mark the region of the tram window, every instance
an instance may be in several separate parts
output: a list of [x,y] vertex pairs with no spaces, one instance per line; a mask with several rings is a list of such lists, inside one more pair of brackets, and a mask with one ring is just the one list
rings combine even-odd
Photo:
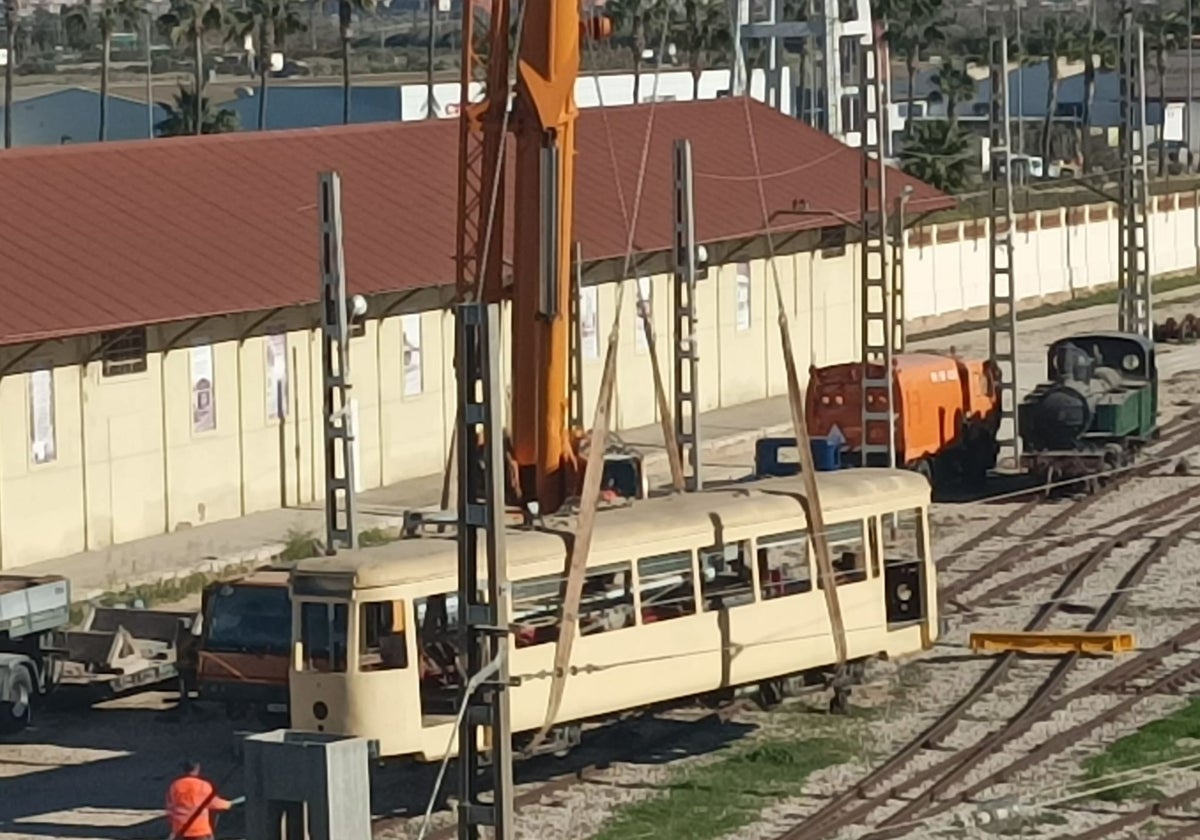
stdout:
[[677,552],[670,554],[641,558],[638,562],[639,591],[641,599],[641,623],[650,623],[692,615],[696,612],[693,575],[693,557],[691,552]]
[[565,579],[555,575],[513,582],[511,608],[516,626],[515,643],[518,648],[533,646],[555,641],[557,637],[557,627]]
[[895,563],[908,563],[924,560],[924,533],[922,512],[920,508],[912,508],[884,515],[881,520],[883,536],[885,562],[890,564]]
[[762,598],[768,599],[812,591],[812,577],[809,555],[809,543],[807,531],[799,530],[759,538],[757,545],[757,558]]
[[404,606],[404,601],[365,602],[360,608],[359,645],[359,670],[364,671],[392,670],[406,668],[408,664]]
[[585,636],[624,628],[634,625],[634,609],[632,587],[632,567],[630,563],[620,563],[589,570],[584,582],[579,615],[580,634]]
[[864,581],[867,577],[866,556],[866,545],[863,521],[827,525],[827,538],[832,565],[837,586]]
[[348,609],[347,603],[306,602],[301,604],[301,643],[303,647],[305,670],[323,672],[346,672]]
[[751,603],[755,600],[752,573],[748,563],[749,547],[745,540],[722,546],[710,546],[699,551],[704,610],[717,610]]

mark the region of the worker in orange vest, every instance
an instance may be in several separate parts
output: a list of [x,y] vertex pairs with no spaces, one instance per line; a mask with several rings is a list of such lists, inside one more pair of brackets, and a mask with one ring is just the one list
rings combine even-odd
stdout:
[[171,829],[170,840],[213,840],[213,831],[209,811],[229,811],[233,803],[218,796],[210,782],[200,777],[201,767],[199,761],[189,760],[183,764],[183,775],[174,781],[168,791],[166,799],[166,810]]

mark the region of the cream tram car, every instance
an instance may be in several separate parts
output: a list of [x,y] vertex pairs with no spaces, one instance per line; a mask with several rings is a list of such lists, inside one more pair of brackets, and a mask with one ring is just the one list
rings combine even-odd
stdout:
[[[694,494],[652,498],[598,514],[580,612],[580,622],[557,724],[567,724],[639,707],[757,683],[778,696],[783,679],[821,672],[836,662],[835,646],[809,543],[798,478],[767,480]],[[294,646],[290,677],[292,727],[376,740],[380,755],[439,760],[451,743],[459,675],[456,671],[456,544],[451,537],[418,537],[299,563],[293,572]],[[922,476],[903,470],[859,469],[819,476],[850,660],[903,655],[929,647],[937,635],[936,574],[926,525],[931,488]],[[556,638],[555,625],[565,566],[565,541],[549,522],[544,530],[512,529],[506,537],[513,614],[510,672],[520,680],[510,699],[514,733],[539,728],[547,708]]]

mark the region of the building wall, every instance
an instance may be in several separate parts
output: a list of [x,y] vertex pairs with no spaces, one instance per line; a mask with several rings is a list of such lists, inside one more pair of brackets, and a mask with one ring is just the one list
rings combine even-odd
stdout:
[[[1017,216],[1014,240],[1014,263],[1018,297],[1027,302],[1068,297],[1115,283],[1118,278],[1118,224],[1112,205],[1094,205],[1037,212]],[[907,241],[905,302],[908,321],[955,319],[965,312],[985,310],[988,302],[989,247],[985,222],[965,221],[920,228],[909,232]],[[1197,194],[1181,193],[1156,197],[1149,221],[1150,271],[1156,275],[1190,271],[1197,267],[1200,244],[1200,222],[1197,218]]]
[[[148,329],[145,371],[106,377],[99,336],[0,351],[0,569],[261,511],[312,502],[323,495],[320,338],[310,311],[284,311],[264,323],[244,315]],[[367,323],[362,335],[351,340],[351,369],[356,404],[359,486],[363,490],[443,470],[455,413],[452,316],[431,295]],[[783,393],[786,387],[776,324],[773,286],[766,259],[713,268],[700,287],[701,401],[707,409]],[[585,419],[592,416],[618,291],[623,287],[614,418],[617,431],[645,425],[658,420],[649,353],[636,311],[637,282],[593,286],[599,309],[584,349]],[[850,317],[852,302],[844,261],[797,253],[776,259],[799,366],[805,373],[815,351],[818,362],[852,359],[856,347],[849,331],[824,328],[825,320]],[[670,276],[649,278],[651,316],[665,387],[672,389]],[[286,394],[273,393],[268,369],[269,344],[285,341]],[[44,370],[49,370],[52,386],[52,456],[38,461],[34,441],[46,451]],[[211,415],[196,412],[196,378],[211,378]],[[404,364],[404,334],[420,348],[420,366]],[[505,371],[511,357],[511,336],[503,335]],[[284,418],[272,418],[270,409],[283,398]]]
[[[99,337],[0,349],[0,569],[260,511],[312,502],[323,495],[320,338],[313,311],[296,308],[269,317],[239,316],[148,329],[145,371],[105,377]],[[857,358],[860,327],[856,247],[839,252],[795,253],[769,260],[733,257],[699,284],[700,404],[707,411],[787,392],[776,314],[775,278],[787,312],[797,366],[805,379],[809,367]],[[351,343],[352,376],[357,406],[359,485],[364,490],[443,470],[455,413],[453,320],[435,291],[396,301],[377,315]],[[1059,297],[1116,281],[1116,223],[1105,206],[1050,211],[1019,218],[1015,237],[1018,291],[1027,302]],[[910,231],[906,264],[906,307],[910,323],[957,320],[987,307],[987,229],[978,222],[961,222]],[[584,422],[593,416],[607,338],[622,289],[614,426],[619,432],[658,420],[649,353],[636,312],[636,281],[589,286],[597,314],[584,328]],[[1196,263],[1196,195],[1159,197],[1151,225],[1151,265],[1156,274],[1193,268]],[[647,284],[660,367],[668,394],[673,387],[670,276],[653,276]],[[211,365],[213,423],[195,415],[194,379]],[[286,343],[286,394],[270,393],[269,345]],[[45,454],[45,382],[53,384],[53,458],[35,457],[35,439]],[[419,365],[405,366],[405,331],[419,348]],[[506,371],[512,351],[508,328],[502,336]],[[281,420],[270,415],[281,397],[286,409]]]

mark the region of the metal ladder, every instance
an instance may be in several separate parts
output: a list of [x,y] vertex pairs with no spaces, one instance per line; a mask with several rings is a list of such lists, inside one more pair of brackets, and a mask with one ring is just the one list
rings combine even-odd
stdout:
[[1131,9],[1123,13],[1121,30],[1122,44],[1120,83],[1120,146],[1122,158],[1118,219],[1119,274],[1118,281],[1118,329],[1150,338],[1152,331],[1151,290],[1148,249],[1148,203],[1146,125],[1146,107],[1144,95],[1144,33],[1141,27],[1133,25]]
[[674,292],[673,301],[674,335],[673,349],[675,386],[674,393],[674,413],[675,435],[680,451],[680,461],[685,467],[685,486],[690,491],[697,491],[703,488],[700,458],[700,430],[698,396],[699,378],[697,334],[696,285],[697,275],[693,204],[693,180],[691,146],[689,140],[677,140],[674,149],[674,194],[675,198],[674,225]]
[[861,283],[862,429],[860,450],[863,466],[896,466],[893,379],[895,318],[903,319],[903,310],[897,313],[890,286],[888,266],[889,250],[886,199],[886,177],[883,156],[887,134],[887,123],[876,49],[873,45],[860,53],[861,83],[859,102],[861,106],[861,189],[860,193],[861,243]]
[[1009,97],[1007,31],[1002,25],[999,34],[990,39],[990,51],[992,103],[989,116],[991,190],[991,214],[989,224],[989,357],[999,370],[999,382],[995,384],[1000,407],[1000,424],[997,432],[998,466],[1020,470],[1021,446],[1017,411],[1018,391],[1018,372],[1016,356],[1016,336],[1017,326],[1013,269],[1014,259],[1014,214],[1012,183],[1011,127],[1008,110]]

